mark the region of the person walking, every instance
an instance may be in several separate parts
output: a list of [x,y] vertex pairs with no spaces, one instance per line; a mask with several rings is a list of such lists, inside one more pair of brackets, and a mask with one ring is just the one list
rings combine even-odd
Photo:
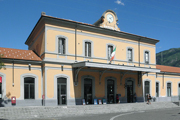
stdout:
[[151,95],[149,93],[149,104],[151,104]]
[[151,104],[151,101],[150,103],[151,98],[150,94],[147,94],[147,104]]

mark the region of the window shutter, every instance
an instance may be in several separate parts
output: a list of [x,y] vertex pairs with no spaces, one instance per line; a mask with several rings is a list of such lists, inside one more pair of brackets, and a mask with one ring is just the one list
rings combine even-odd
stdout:
[[66,43],[65,45],[65,40],[64,38],[62,42],[64,43],[62,43],[63,49],[63,54],[65,54],[65,47]]
[[87,42],[85,42],[85,56],[87,56]]
[[88,46],[88,57],[91,57],[91,43],[89,43]]
[[111,51],[110,50],[110,46],[108,46],[108,59],[110,59],[110,55]]
[[62,54],[62,38],[60,38],[59,41],[59,53]]
[[132,49],[128,49],[128,60],[131,61],[132,61]]
[[145,54],[145,62],[148,63],[149,63],[149,52],[146,51]]
[[111,47],[111,53],[110,56],[112,54],[113,50],[113,46],[109,46]]

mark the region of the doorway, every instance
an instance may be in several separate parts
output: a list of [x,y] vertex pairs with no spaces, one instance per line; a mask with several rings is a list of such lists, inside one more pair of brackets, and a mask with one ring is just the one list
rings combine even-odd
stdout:
[[178,97],[180,101],[180,84],[179,82],[178,89]]
[[58,101],[58,105],[67,105],[67,90],[66,86],[67,88],[66,82],[66,78],[58,78],[57,81],[57,93]]
[[133,87],[133,81],[129,80],[127,82],[127,102],[129,103],[133,103],[133,92],[134,94]]
[[147,100],[147,95],[150,94],[150,82],[149,81],[145,81],[144,89],[145,91],[144,92],[144,96],[146,102]]
[[84,98],[87,105],[90,104],[94,103],[92,101],[92,79],[86,78],[84,80]]
[[2,99],[2,83],[0,83],[0,99]]
[[114,93],[114,80],[107,80],[107,103],[108,103],[110,104],[115,103],[114,96],[115,96]]

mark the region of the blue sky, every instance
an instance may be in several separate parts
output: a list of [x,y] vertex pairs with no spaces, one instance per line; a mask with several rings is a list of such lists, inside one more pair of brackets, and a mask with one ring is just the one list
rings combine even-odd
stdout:
[[160,40],[156,47],[156,52],[158,52],[172,48],[179,48],[180,46],[180,10],[180,0],[119,0],[0,0],[0,47],[20,49],[29,49],[25,42],[41,15],[42,11],[46,12],[47,15],[60,18],[69,19],[76,21],[92,24],[100,18],[104,11],[110,9],[116,12],[118,19],[119,26],[122,31],[134,34],[156,39]]

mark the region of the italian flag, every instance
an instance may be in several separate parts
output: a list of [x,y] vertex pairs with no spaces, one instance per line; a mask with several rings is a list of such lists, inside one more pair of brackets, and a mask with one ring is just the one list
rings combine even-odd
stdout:
[[115,47],[111,55],[110,63],[113,59],[114,59],[116,50],[116,47]]

